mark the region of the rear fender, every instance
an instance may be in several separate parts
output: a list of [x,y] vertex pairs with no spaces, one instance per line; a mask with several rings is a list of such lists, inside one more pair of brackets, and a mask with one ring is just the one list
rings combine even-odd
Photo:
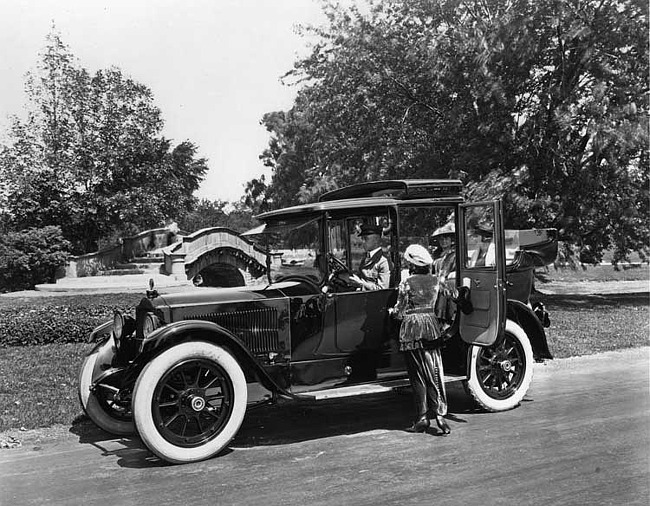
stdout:
[[511,320],[519,325],[527,335],[531,343],[535,360],[540,361],[553,358],[548,346],[545,332],[541,322],[530,307],[522,302],[510,299],[507,303],[507,319]]
[[152,333],[143,344],[142,352],[137,356],[128,370],[129,379],[134,382],[144,366],[157,356],[171,347],[184,342],[197,341],[206,341],[227,348],[235,357],[244,371],[253,373],[267,390],[286,396],[294,396],[277,383],[260,364],[238,337],[225,328],[215,323],[201,320],[188,320],[169,324]]

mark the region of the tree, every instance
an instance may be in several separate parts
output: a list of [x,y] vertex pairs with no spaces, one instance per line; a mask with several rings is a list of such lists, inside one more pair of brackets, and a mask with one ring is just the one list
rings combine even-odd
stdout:
[[201,199],[193,210],[187,213],[180,218],[178,222],[180,229],[189,232],[194,232],[203,228],[220,227],[225,227],[237,232],[243,232],[252,228],[258,224],[254,219],[251,210],[243,202],[233,203],[219,200],[213,201],[206,199]]
[[647,5],[631,0],[496,0],[492,2],[403,0],[389,3],[371,0],[364,11],[354,6],[344,9],[325,3],[328,25],[306,30],[317,39],[309,56],[298,61],[285,78],[302,86],[290,111],[265,114],[263,122],[273,137],[262,158],[274,173],[263,193],[268,205],[277,206],[312,200],[327,189],[367,180],[410,177],[461,177],[467,184],[469,195],[476,198],[502,197],[505,204],[508,227],[557,227],[564,240],[577,246],[584,261],[598,261],[604,249],[614,247],[616,261],[624,258],[630,251],[646,249],[649,227],[647,132],[648,96]]
[[5,221],[12,230],[60,224],[64,236],[71,241],[75,254],[95,250],[100,238],[158,226],[192,208],[195,203],[194,193],[207,170],[206,160],[196,157],[197,147],[188,141],[173,147],[170,141],[160,136],[163,124],[160,111],[155,105],[151,90],[127,77],[117,68],[101,70],[93,75],[78,65],[54,29],[47,37],[47,46],[36,71],[28,75],[26,87],[29,108],[26,119],[14,118],[9,134],[10,143],[0,148],[0,173],[3,183]]

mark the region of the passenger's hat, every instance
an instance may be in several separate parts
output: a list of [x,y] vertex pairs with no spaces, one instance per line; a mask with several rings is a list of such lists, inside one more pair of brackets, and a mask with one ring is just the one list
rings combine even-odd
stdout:
[[492,236],[494,231],[493,232],[493,228],[492,224],[486,223],[479,223],[475,228],[475,233],[482,236]]
[[404,259],[408,262],[416,266],[428,266],[432,264],[433,260],[426,248],[420,245],[416,244],[412,244],[407,247],[404,254]]
[[439,236],[450,235],[455,235],[455,224],[452,222],[450,222],[440,227],[434,231],[431,237],[434,238]]
[[376,235],[381,235],[382,231],[382,227],[378,225],[370,224],[362,224],[360,228],[359,236],[364,236],[378,234]]

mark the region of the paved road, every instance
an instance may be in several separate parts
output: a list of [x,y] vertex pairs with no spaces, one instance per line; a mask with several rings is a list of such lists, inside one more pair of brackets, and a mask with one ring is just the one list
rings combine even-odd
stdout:
[[520,408],[504,413],[492,414],[475,411],[460,387],[450,389],[451,435],[410,434],[402,431],[409,418],[411,398],[407,392],[302,405],[290,404],[251,411],[229,451],[209,461],[183,466],[166,465],[149,454],[136,439],[111,439],[85,424],[50,441],[26,442],[22,448],[0,451],[0,504],[5,505],[42,504],[127,505],[210,504],[399,505],[518,504],[553,505],[647,505],[650,500],[650,414],[649,348],[555,361],[537,366],[532,388]]

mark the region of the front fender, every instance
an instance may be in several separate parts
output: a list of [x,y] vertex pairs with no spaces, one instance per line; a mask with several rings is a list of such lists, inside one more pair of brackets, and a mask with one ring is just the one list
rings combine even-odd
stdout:
[[553,358],[548,346],[545,332],[541,322],[529,306],[520,301],[509,299],[507,302],[507,318],[518,324],[524,331],[527,335],[531,343],[535,360],[540,361]]
[[[87,339],[87,343],[92,343],[98,341],[100,346],[108,338],[110,338],[112,330],[113,321],[109,320],[101,324],[92,330]],[[97,347],[96,345],[89,354],[93,353]]]
[[248,370],[256,375],[264,387],[271,391],[286,396],[295,397],[275,380],[251,353],[238,337],[227,329],[213,322],[201,320],[186,320],[169,324],[158,329],[147,337],[142,346],[141,351],[136,357],[128,369],[128,374],[134,383],[143,367],[157,356],[171,347],[184,342],[195,341],[206,341],[226,348],[233,354],[244,370]]
[[127,367],[118,365],[115,358],[117,353],[115,343],[112,336],[108,335],[96,343],[86,356],[98,355],[94,363],[90,380],[91,390],[95,388],[98,383],[105,382],[110,383],[117,387],[122,388],[129,386],[125,380]]

